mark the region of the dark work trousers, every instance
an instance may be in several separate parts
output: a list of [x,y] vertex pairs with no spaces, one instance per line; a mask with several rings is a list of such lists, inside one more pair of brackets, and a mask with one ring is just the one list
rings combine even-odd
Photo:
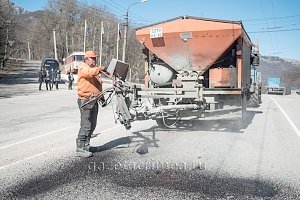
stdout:
[[81,141],[86,141],[88,137],[89,139],[91,136],[91,135],[95,129],[96,128],[98,111],[98,105],[97,101],[90,102],[90,103],[81,108],[81,105],[85,103],[87,100],[78,99],[78,104],[81,116],[80,129],[78,135],[78,139]]
[[69,80],[68,85],[68,90],[72,90],[72,86],[73,82],[72,80]]
[[39,82],[39,90],[43,90],[41,89],[42,85],[42,82],[43,81]]

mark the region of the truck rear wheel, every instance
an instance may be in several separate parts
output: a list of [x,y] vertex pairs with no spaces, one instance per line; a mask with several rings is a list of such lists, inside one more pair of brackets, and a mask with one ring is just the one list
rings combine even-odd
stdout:
[[171,128],[169,127],[175,125],[175,121],[173,120],[171,120],[166,118],[162,119],[164,118],[158,118],[157,117],[156,122],[158,126],[158,127],[165,128]]
[[254,93],[250,95],[250,99],[248,104],[251,106],[256,107],[258,107],[259,106],[261,102],[261,98],[259,89],[261,89],[257,86],[255,86],[255,88]]
[[238,122],[238,127],[241,129],[246,128],[247,124],[246,112],[247,104],[246,96],[244,93],[241,97],[241,114],[240,118]]

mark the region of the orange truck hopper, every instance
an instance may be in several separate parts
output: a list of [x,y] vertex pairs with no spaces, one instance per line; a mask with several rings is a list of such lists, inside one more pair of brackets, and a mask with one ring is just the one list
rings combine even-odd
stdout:
[[[206,76],[214,78],[214,83],[208,83],[212,87],[248,88],[250,84],[250,59],[252,44],[240,21],[233,21],[212,19],[184,16],[142,27],[136,29],[136,37],[139,42],[145,46],[150,52],[170,66],[175,72],[180,73],[183,71],[195,71],[200,74],[206,73]],[[235,72],[233,82],[227,80],[232,79],[233,72]],[[225,69],[233,66],[236,70]],[[214,68],[220,68],[221,65],[222,70],[214,70]],[[218,76],[219,71],[224,76]],[[229,74],[228,78],[225,74]],[[216,78],[220,78],[218,81]]]
[[250,47],[251,45],[250,40],[244,30],[241,22],[234,21],[216,20],[208,19],[204,18],[190,17],[185,16],[176,18],[166,21],[142,27],[136,30],[136,36],[137,40],[169,65],[176,71],[188,70],[201,71],[203,72],[217,61],[218,58],[240,37],[245,38]]

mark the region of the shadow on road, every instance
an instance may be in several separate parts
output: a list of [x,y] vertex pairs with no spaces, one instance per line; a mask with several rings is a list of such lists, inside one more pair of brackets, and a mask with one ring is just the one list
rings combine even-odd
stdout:
[[16,66],[11,68],[3,70],[0,71],[0,99],[3,98],[10,98],[14,96],[26,95],[38,92],[38,67],[36,66]]
[[10,85],[21,84],[25,84],[38,83],[38,69],[35,67],[31,67],[29,68],[25,68],[21,70],[13,72],[13,73],[6,74],[2,74],[0,77],[0,84],[6,84]]
[[244,126],[242,130],[239,125],[239,121],[236,119],[211,120],[189,121],[178,121],[176,124],[169,127],[157,127],[157,130],[166,131],[177,131],[184,132],[203,131],[224,132],[244,133],[243,129],[247,128],[252,122],[253,119],[256,114],[260,114],[263,112],[261,111],[254,111],[250,110],[252,111],[246,111],[246,116]]
[[130,144],[132,140],[132,138],[128,136],[129,137],[124,137],[113,140],[103,145],[94,147],[90,147],[90,149],[89,150],[94,153],[99,152],[106,151],[112,149],[121,145],[128,144]]
[[[186,122],[182,121],[169,128],[163,128],[158,126],[154,126],[150,128],[143,130],[138,131],[131,133],[136,136],[123,137],[109,142],[103,145],[95,147],[91,147],[90,151],[94,153],[105,151],[115,148],[126,148],[132,145],[136,147],[135,150],[140,155],[148,153],[148,149],[152,147],[158,148],[160,146],[156,143],[160,140],[156,140],[156,133],[157,131],[169,133],[172,132],[185,132],[208,131],[213,132],[236,133],[244,133],[244,131],[238,128],[237,122],[233,120],[211,120],[207,121]],[[246,116],[246,121],[245,128],[250,124],[251,124],[253,119],[256,114],[261,114],[263,111],[247,111]],[[126,146],[119,147],[122,145],[128,145]]]
[[[10,98],[14,96],[24,96],[39,92],[38,74],[39,66],[16,66],[11,69],[5,69],[0,70],[0,99]],[[42,90],[46,90],[45,87],[45,83],[43,83],[42,86]]]
[[[148,153],[148,148],[151,147],[159,147],[157,143],[158,140],[155,137],[156,126],[155,126],[148,129],[140,131],[135,132],[131,133],[135,136],[129,136],[116,139],[109,142],[103,145],[94,147],[90,147],[90,151],[94,153],[106,151],[115,148],[127,148],[134,146],[137,153],[142,154]],[[128,145],[126,146],[121,146],[123,145]],[[150,136],[148,136],[149,134],[150,132]]]

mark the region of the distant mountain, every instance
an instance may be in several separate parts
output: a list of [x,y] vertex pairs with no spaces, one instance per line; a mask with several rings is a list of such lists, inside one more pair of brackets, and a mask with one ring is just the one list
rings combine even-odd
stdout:
[[21,7],[16,5],[17,4],[12,3],[11,4],[13,7],[15,13],[17,14],[28,13],[29,11],[24,9],[24,8]]
[[261,56],[260,59],[260,66],[256,69],[262,73],[262,83],[266,82],[267,78],[270,77],[277,77],[281,78],[282,82],[282,83],[289,84],[295,86],[300,87],[300,61],[298,60],[288,59],[272,56]]
[[26,28],[31,28],[31,27],[36,25],[40,20],[46,11],[42,10],[37,10],[39,11],[29,12],[24,12],[17,15],[17,18],[20,24]]

